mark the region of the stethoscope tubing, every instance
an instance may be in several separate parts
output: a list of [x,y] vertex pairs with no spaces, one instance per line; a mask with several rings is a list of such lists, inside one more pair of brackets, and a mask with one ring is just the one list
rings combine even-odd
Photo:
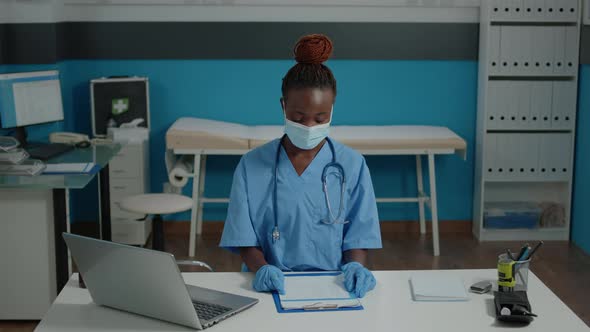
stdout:
[[[336,155],[333,143],[329,137],[325,137],[332,154],[332,161],[324,166],[321,177],[322,183],[322,188],[328,210],[328,221],[322,219],[322,222],[332,225],[335,224],[345,224],[349,221],[339,221],[343,211],[344,205],[343,203],[346,181],[344,169],[341,164],[336,161]],[[333,215],[329,198],[327,183],[328,170],[331,168],[336,168],[341,176],[340,185],[341,183],[340,204],[337,217]],[[280,239],[280,234],[278,226],[277,194],[278,188],[278,173],[281,148],[281,143],[285,136],[283,136],[279,142],[277,150],[275,163],[273,199],[274,225],[272,235],[273,243]]]

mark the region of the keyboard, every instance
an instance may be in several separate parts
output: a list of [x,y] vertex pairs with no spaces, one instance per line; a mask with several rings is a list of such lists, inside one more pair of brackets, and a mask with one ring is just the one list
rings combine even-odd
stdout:
[[30,158],[34,159],[38,159],[46,161],[47,160],[65,153],[74,149],[73,145],[58,143],[52,143],[48,144],[37,144],[29,146],[25,148],[30,155]]
[[195,301],[193,299],[193,305],[197,313],[200,320],[203,321],[208,321],[216,317],[228,312],[233,309],[226,307],[218,305],[203,302]]

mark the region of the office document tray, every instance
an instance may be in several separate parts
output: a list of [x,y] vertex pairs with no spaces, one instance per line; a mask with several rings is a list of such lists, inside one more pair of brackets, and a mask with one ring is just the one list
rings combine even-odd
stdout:
[[34,176],[40,174],[46,167],[44,163],[39,160],[29,159],[18,165],[10,164],[0,164],[0,175],[15,175]]

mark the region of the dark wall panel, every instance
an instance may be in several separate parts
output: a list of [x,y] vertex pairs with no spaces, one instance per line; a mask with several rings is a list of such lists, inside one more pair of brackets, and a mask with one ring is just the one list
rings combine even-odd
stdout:
[[167,58],[190,59],[280,59],[291,58],[292,47],[297,38],[308,33],[324,33],[331,37],[336,44],[334,58],[343,59],[475,59],[477,55],[478,24],[373,23],[262,23],[192,22],[153,22],[118,23],[65,23],[66,58],[115,58],[152,59]]
[[583,64],[590,64],[590,25],[586,25],[582,27],[581,35],[580,54],[580,63]]
[[16,64],[47,63],[55,63],[58,59],[56,52],[56,24],[50,23],[38,23],[34,24],[8,24],[4,25],[3,44],[4,52],[3,63]]
[[334,59],[387,59],[472,60],[477,58],[478,36],[478,24],[456,23],[284,23],[262,22],[69,22],[53,24],[7,24],[3,26],[5,33],[4,41],[8,46],[4,59],[4,63],[50,63],[62,59],[290,59],[293,45],[297,38],[308,33],[324,33],[330,36],[336,44]]
[[6,27],[4,24],[0,24],[0,65],[4,63],[5,63],[5,57],[6,47],[5,43],[6,43],[5,33]]
[[[324,33],[330,36],[336,44],[334,59],[396,59],[419,60],[476,60],[478,51],[478,24],[474,23],[291,23],[269,22],[68,22],[64,23],[42,23],[0,24],[0,64],[53,63],[62,59],[284,59],[291,58],[292,46],[299,36],[309,33]],[[580,63],[590,64],[590,26],[582,26]]]

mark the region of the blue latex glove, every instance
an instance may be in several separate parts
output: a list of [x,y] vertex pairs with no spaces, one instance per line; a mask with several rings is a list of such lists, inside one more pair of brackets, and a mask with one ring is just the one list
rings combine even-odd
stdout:
[[284,275],[282,271],[278,268],[272,265],[264,265],[258,270],[256,274],[252,285],[255,290],[259,292],[264,292],[276,290],[281,294],[285,294],[284,285]]
[[372,273],[361,264],[357,262],[351,262],[342,266],[342,270],[344,274],[344,285],[347,291],[353,293],[360,298],[364,297],[367,292],[373,289],[376,285],[376,281]]

